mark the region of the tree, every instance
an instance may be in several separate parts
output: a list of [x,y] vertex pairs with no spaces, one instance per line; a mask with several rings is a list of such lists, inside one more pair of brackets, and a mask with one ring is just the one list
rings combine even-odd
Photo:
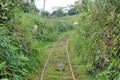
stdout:
[[74,15],[79,13],[79,9],[78,11],[75,7],[71,7],[68,11],[67,13],[70,15]]
[[61,17],[65,15],[64,11],[62,10],[65,8],[61,7],[56,8],[52,13],[52,17],[53,16]]
[[35,7],[34,0],[24,0],[19,3],[21,8],[22,8],[23,11],[27,13],[34,12],[35,12],[36,8]]
[[47,11],[42,11],[41,14],[43,17],[49,17],[50,15],[51,14]]

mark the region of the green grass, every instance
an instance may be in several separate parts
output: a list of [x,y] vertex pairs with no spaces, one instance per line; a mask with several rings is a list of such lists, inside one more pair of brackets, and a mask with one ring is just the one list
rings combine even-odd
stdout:
[[[33,80],[33,79],[38,80],[39,80],[40,76],[42,70],[46,60],[53,46],[56,41],[52,42],[43,42],[41,43],[42,45],[43,46],[39,45],[39,48],[40,50],[38,54],[34,54],[29,57],[30,61],[30,66],[31,66],[29,70],[31,70],[30,74],[28,75],[28,79]],[[72,29],[71,31],[65,32],[57,36],[58,41],[64,37],[69,35],[74,32]],[[50,72],[54,72],[54,69],[53,71],[51,67],[51,69],[47,71],[49,71],[50,74]]]
[[70,22],[70,23],[77,22],[79,18],[79,15],[71,15],[73,16],[69,16],[61,17],[60,19]]
[[40,75],[42,71],[42,69],[47,58],[51,49],[52,49],[54,42],[53,43],[49,43],[43,42],[43,45],[42,43],[43,46],[39,45],[40,50],[38,54],[32,55],[28,58],[30,58],[30,64],[32,65],[30,65],[32,69],[31,70],[30,74],[28,75],[28,79],[33,80],[33,79],[38,80],[40,79]]
[[[6,78],[14,80],[19,78],[20,79],[28,79],[28,78],[33,80],[35,77],[37,78],[41,77],[39,75],[44,64],[44,62],[47,57],[49,51],[51,48],[51,44],[58,39],[58,36],[65,32],[69,31],[74,28],[73,27],[72,24],[59,19],[52,19],[44,18],[38,15],[34,14],[26,13],[24,13],[20,15],[19,19],[20,20],[16,19],[17,23],[12,23],[8,25],[10,26],[5,27],[5,24],[0,30],[0,65],[2,66],[0,76],[2,78]],[[34,29],[34,25],[37,25],[38,27],[35,31]],[[7,65],[7,69],[5,71],[4,69]],[[3,62],[7,62],[3,65],[2,64]],[[49,47],[50,49],[48,49]]]
[[[69,53],[71,57],[72,65],[73,69],[75,74],[76,80],[93,80],[93,78],[89,75],[88,71],[90,71],[88,69],[90,68],[92,61],[92,56],[89,54],[88,53],[84,48],[84,41],[82,41],[82,38],[80,39],[79,40],[80,36],[78,34],[74,33],[69,43]],[[80,48],[75,46],[78,46],[79,44]]]
[[[66,76],[66,80],[71,80],[72,79],[69,68],[67,62],[66,49],[66,45],[67,39],[71,34],[72,31],[68,31],[70,32],[63,33],[63,34],[59,36],[59,40],[57,41],[56,46],[50,58],[50,60],[47,67],[45,71],[45,74],[43,78],[45,78],[42,80],[64,80]],[[58,63],[62,61],[63,63],[63,67],[59,68],[57,66]],[[62,70],[65,69],[65,71]],[[64,74],[65,73],[67,74]]]
[[73,25],[73,23],[78,21],[79,17],[79,15],[74,15],[70,16],[66,16],[57,18],[53,18],[53,19],[57,19],[65,21],[69,23],[72,23]]

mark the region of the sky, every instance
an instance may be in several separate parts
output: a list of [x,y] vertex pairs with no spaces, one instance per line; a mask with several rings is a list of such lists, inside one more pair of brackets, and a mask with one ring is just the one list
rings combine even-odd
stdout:
[[[58,7],[64,7],[71,4],[75,4],[73,3],[77,0],[46,0],[46,10],[50,12],[52,12],[53,8]],[[43,8],[43,4],[44,0],[35,0],[36,7],[39,9],[42,9]]]

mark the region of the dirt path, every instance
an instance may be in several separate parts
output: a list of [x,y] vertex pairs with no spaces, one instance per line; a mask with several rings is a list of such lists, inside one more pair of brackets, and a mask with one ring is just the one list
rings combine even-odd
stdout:
[[69,35],[67,35],[63,37],[56,42],[53,47],[50,53],[49,54],[49,55],[46,61],[41,74],[40,79],[41,80],[75,80],[75,78],[71,63],[69,53],[68,47],[70,38]]

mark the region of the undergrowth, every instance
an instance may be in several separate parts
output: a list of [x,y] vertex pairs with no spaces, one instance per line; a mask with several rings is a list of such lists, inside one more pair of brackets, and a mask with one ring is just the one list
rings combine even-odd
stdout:
[[[9,1],[6,1],[0,2],[0,10],[2,11],[0,14],[0,55],[0,79],[7,78],[5,79],[14,80],[26,80],[31,79],[35,77],[34,74],[38,75],[37,73],[41,71],[37,71],[43,66],[42,63],[44,61],[45,57],[48,54],[45,54],[47,50],[45,50],[46,48],[45,46],[50,42],[56,41],[57,40],[57,36],[62,33],[72,29],[72,25],[61,20],[54,20],[42,17],[39,15],[35,13],[31,12],[27,12],[23,10],[22,9],[20,5],[23,5],[18,3],[15,3],[16,1],[13,2],[12,0]],[[7,6],[10,4],[12,6]],[[9,14],[7,15],[2,15],[4,14]],[[2,9],[1,7],[2,5]]]
[[[77,5],[77,6],[82,12],[79,16],[79,26],[77,30],[76,30],[79,35],[77,39],[76,40],[76,55],[81,56],[82,56],[83,53],[92,57],[92,60],[87,62],[92,63],[85,66],[89,65],[91,67],[86,68],[87,72],[96,80],[100,79],[101,80],[119,80],[120,78],[120,40],[120,4],[119,6],[120,2],[119,0],[98,0],[91,1],[87,0],[82,0],[82,5]],[[87,56],[85,57],[89,59]]]

